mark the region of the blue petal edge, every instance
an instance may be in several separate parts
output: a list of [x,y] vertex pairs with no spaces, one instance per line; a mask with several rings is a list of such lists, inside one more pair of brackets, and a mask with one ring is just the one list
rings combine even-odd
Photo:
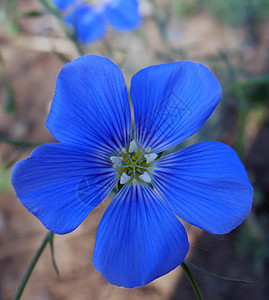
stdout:
[[105,20],[102,13],[98,11],[95,7],[87,4],[79,6],[73,11],[66,16],[65,20],[74,30],[76,36],[80,42],[86,44],[94,41],[103,37],[106,33],[106,29]]
[[244,167],[235,151],[230,147],[224,144],[217,142],[206,142],[196,144],[174,153],[163,157],[156,161],[153,166],[154,170],[153,175],[153,185],[164,200],[177,215],[186,221],[211,233],[218,234],[225,234],[232,230],[241,224],[247,216],[252,206],[253,190]]
[[198,131],[203,125],[214,110],[221,98],[221,87],[218,81],[208,68],[201,64],[187,61],[166,64],[149,67],[138,72],[133,78],[131,84],[131,96],[134,108],[135,126],[135,133],[136,139],[140,145],[144,148],[150,147],[154,152],[161,152],[180,143]]
[[58,143],[41,145],[32,152],[31,157],[16,163],[12,171],[11,178],[12,184],[21,203],[34,215],[42,222],[45,227],[55,233],[64,234],[72,231],[77,228],[93,209],[108,195],[115,185],[118,179],[116,174],[112,167],[110,162],[103,159],[94,154],[88,149],[75,147]]
[[46,124],[52,135],[59,141],[84,147],[86,146],[98,152],[107,156],[118,152],[130,142],[132,127],[131,113],[128,98],[126,86],[121,70],[107,58],[93,55],[85,55],[64,66],[58,76],[54,98],[52,104],[50,113]]
[[104,14],[108,20],[108,21],[113,28],[119,31],[127,31],[135,29],[141,24],[141,19],[139,11],[139,5],[138,1],[134,0],[116,0],[108,2],[105,6],[104,10]]
[[147,185],[143,186],[139,184],[137,186],[129,185],[123,187],[107,209],[100,223],[97,233],[93,261],[96,268],[104,277],[108,281],[112,284],[129,288],[144,285],[161,276],[169,272],[182,263],[188,251],[189,246],[186,231],[178,219],[164,203],[153,189]]

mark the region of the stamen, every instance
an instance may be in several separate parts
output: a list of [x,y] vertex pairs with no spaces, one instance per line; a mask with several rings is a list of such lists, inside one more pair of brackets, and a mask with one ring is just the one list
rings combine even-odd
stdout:
[[138,166],[136,167],[139,168],[148,170],[148,167]]
[[140,161],[140,160],[143,156],[145,153],[144,151],[139,158],[135,161],[135,164]]
[[146,162],[147,163],[149,163],[155,160],[158,156],[156,153],[152,153],[148,154],[145,154]]
[[132,160],[129,154],[126,149],[127,148],[122,148],[122,152],[127,155],[131,163],[132,163]]
[[148,172],[143,173],[145,174],[139,176],[139,178],[143,180],[143,181],[147,183],[151,183],[151,178]]
[[114,164],[121,165],[122,161],[123,161],[123,157],[117,156],[111,156],[110,159]]
[[119,168],[123,168],[132,167],[132,165],[125,165],[121,166],[116,166]]
[[132,140],[129,147],[129,151],[130,153],[134,152],[137,153],[138,151],[138,147],[136,142],[134,141],[136,140]]
[[128,175],[124,172],[121,177],[120,179],[120,183],[123,184],[127,183],[131,178],[132,177]]

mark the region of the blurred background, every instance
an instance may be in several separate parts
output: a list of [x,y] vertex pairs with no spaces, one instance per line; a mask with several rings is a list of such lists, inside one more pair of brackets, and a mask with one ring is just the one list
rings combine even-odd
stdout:
[[[190,241],[190,250],[187,259],[205,270],[229,277],[250,280],[256,282],[249,285],[218,280],[193,268],[193,273],[206,300],[230,299],[268,299],[269,287],[269,114],[269,0],[140,0],[141,25],[136,31],[121,33],[109,28],[105,38],[86,45],[79,45],[65,33],[60,16],[49,9],[43,0],[0,0],[0,8],[0,299],[13,299],[21,279],[36,250],[47,232],[40,222],[24,208],[16,197],[10,183],[10,173],[15,161],[28,157],[36,144],[54,141],[45,125],[54,93],[57,75],[63,65],[84,53],[107,56],[120,66],[129,88],[131,77],[140,69],[150,65],[178,61],[186,59],[204,63],[213,71],[223,86],[223,100],[201,131],[178,147],[184,147],[199,141],[216,140],[230,145],[236,150],[245,165],[255,190],[253,209],[245,222],[237,229],[225,236],[211,235],[186,224]],[[192,289],[180,267],[144,287],[132,289],[119,288],[108,284],[95,269],[91,261],[93,253],[95,236],[99,221],[108,204],[104,203],[95,209],[77,230],[65,236],[55,236],[55,256],[60,272],[60,278],[54,273],[48,247],[42,255],[24,292],[22,299],[52,300],[57,299],[108,299],[175,300],[196,299]]]

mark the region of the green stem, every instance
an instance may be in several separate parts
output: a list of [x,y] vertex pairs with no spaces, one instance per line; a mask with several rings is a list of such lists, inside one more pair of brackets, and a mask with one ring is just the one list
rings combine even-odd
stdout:
[[12,139],[1,136],[0,137],[0,144],[1,142],[17,146],[26,147],[35,147],[40,145],[43,143],[33,142],[26,141],[20,140]]
[[19,150],[18,154],[8,163],[4,166],[4,169],[8,170],[6,169],[8,169],[16,163],[22,155],[27,149],[27,147],[21,147]]
[[245,94],[242,89],[238,87],[235,91],[235,94],[239,101],[239,121],[238,119],[239,126],[237,143],[236,148],[238,154],[241,160],[242,159],[244,158],[245,148],[246,127],[248,113],[246,97]]
[[164,44],[166,45],[169,52],[170,53],[166,53],[166,60],[173,62],[176,58],[178,61],[178,54],[182,55],[184,53],[179,53],[179,51],[174,49],[168,37],[167,30],[167,25],[169,22],[171,18],[172,13],[171,12],[171,5],[168,6],[163,10],[161,12],[158,4],[155,0],[150,0],[151,3],[154,9],[154,13],[153,18],[157,25],[159,32]]
[[49,241],[50,245],[50,249],[52,262],[53,267],[58,277],[59,276],[60,276],[59,270],[56,263],[54,252],[54,245],[53,236],[54,238],[53,232],[50,236],[50,240]]
[[45,248],[51,239],[51,235],[53,235],[52,231],[51,233],[50,231],[45,237],[41,245],[35,255],[27,269],[25,274],[24,275],[16,294],[14,300],[18,300],[20,299],[26,285],[36,264]]
[[199,271],[202,272],[207,275],[215,278],[218,279],[229,282],[237,283],[248,284],[253,284],[256,282],[250,281],[239,279],[231,278],[219,275],[208,271],[203,269],[196,265],[188,261],[184,262],[190,267]]
[[68,39],[74,44],[80,56],[81,56],[84,54],[82,49],[80,45],[75,37],[70,31],[68,27],[63,20],[62,17],[61,13],[58,10],[50,1],[50,3],[46,0],[39,0],[39,1],[46,10],[50,13],[56,17],[59,22],[59,23]]
[[198,285],[191,272],[189,268],[185,262],[184,261],[181,265],[181,266],[190,282],[196,295],[198,300],[203,300],[203,297]]

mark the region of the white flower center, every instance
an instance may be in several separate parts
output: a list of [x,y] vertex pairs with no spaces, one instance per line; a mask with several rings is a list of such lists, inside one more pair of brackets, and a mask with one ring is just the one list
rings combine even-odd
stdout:
[[135,140],[132,140],[128,148],[123,148],[121,152],[117,155],[109,157],[112,163],[113,163],[113,167],[119,170],[120,180],[120,184],[125,184],[131,181],[135,186],[139,180],[140,181],[145,182],[150,184],[152,180],[152,176],[151,172],[154,171],[150,164],[159,156],[155,153],[149,153],[152,151],[149,147],[144,150],[140,149],[137,144]]

